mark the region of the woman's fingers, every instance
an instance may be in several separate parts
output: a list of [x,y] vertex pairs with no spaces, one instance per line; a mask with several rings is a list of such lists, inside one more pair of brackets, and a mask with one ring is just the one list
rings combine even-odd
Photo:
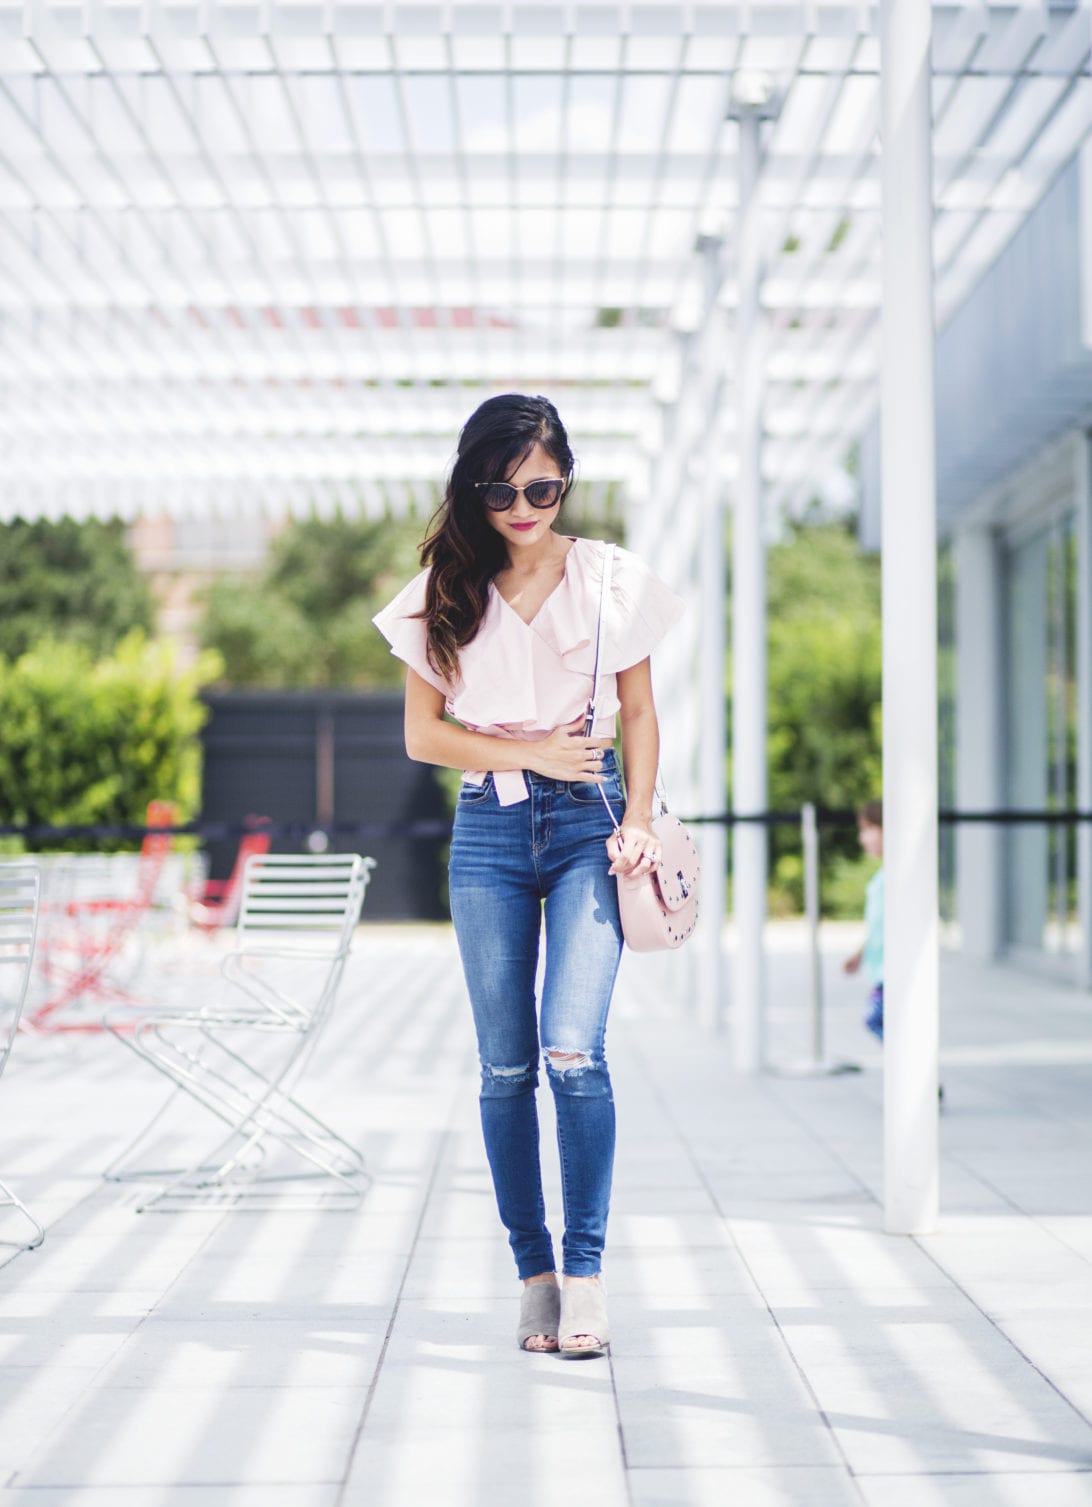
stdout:
[[554,730],[544,742],[547,746],[541,750],[539,763],[535,766],[539,772],[549,777],[564,780],[603,784],[604,749],[588,739],[585,730],[585,718],[578,718],[569,724]]
[[579,770],[575,777],[584,781],[599,784],[603,783],[601,750],[590,746],[582,751]]
[[604,749],[588,739],[586,731],[586,718],[580,717],[551,734],[551,738],[557,738],[559,755],[568,764],[560,777],[568,779],[590,780],[601,773],[604,754]]
[[572,751],[577,761],[575,772],[569,777],[592,783],[601,784],[604,778],[602,774],[603,758],[603,749],[594,744],[586,743]]
[[622,829],[617,838],[612,838],[613,848],[610,872],[627,878],[641,877],[651,872],[659,865],[661,850],[660,842],[651,834],[637,830],[628,832]]

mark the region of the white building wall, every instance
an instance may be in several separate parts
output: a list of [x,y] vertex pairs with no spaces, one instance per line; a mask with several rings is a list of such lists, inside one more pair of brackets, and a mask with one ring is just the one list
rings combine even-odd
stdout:
[[[938,336],[936,364],[938,512],[941,535],[950,535],[979,510],[983,493],[997,491],[1035,456],[1067,434],[1092,425],[1092,138],[1061,174]],[[866,547],[880,546],[879,443],[878,420],[861,438],[861,538]]]
[[[1017,642],[1004,617],[1014,547],[1064,516],[1075,520],[1077,545],[1076,679],[1078,738],[1076,802],[1083,812],[1092,809],[1092,266],[1092,137],[940,333],[937,370],[939,512],[942,535],[952,541],[956,579],[956,805],[967,812],[1003,807],[1011,795],[1009,734],[1017,727],[1025,760],[1035,732],[1005,715],[1013,667],[1006,664],[1006,640]],[[996,826],[966,823],[956,828],[957,913],[966,952],[980,960],[1019,955],[1008,940],[1009,912],[1026,918],[1029,883],[1015,884],[1005,865],[1027,861],[1043,831],[1019,829],[1014,837]],[[1041,960],[1092,988],[1092,827],[1078,828],[1079,952]],[[861,439],[862,541],[879,546],[879,433],[876,425]],[[1046,699],[1035,684],[1012,714],[1044,719]]]

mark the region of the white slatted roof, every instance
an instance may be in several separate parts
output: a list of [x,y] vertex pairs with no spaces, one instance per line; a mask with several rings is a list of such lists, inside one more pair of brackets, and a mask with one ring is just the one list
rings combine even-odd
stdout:
[[[642,496],[680,378],[679,338],[701,308],[700,233],[723,234],[729,267],[720,296],[731,324],[738,126],[726,116],[733,73],[742,68],[767,72],[783,105],[769,131],[761,191],[767,251],[767,472],[772,506],[798,507],[836,470],[875,403],[879,284],[877,8],[865,3],[627,4],[203,3],[0,2],[0,515],[182,513],[430,508],[463,419],[492,390],[546,391],[569,423],[587,482]],[[936,255],[941,319],[955,307],[1092,126],[1092,4],[936,5]],[[724,470],[732,473],[729,369]]]

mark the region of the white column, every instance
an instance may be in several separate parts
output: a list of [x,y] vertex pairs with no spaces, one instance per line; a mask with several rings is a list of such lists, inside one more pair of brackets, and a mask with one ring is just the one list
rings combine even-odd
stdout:
[[[704,437],[704,470],[700,495],[700,541],[698,567],[701,618],[699,642],[698,684],[701,728],[699,766],[700,809],[709,815],[724,811],[727,803],[726,752],[726,581],[724,496],[720,478],[721,462],[720,407],[724,393],[723,366],[722,314],[718,307],[723,249],[720,239],[709,237],[703,246],[707,332],[715,338],[706,340],[702,390],[707,395],[708,409]],[[701,922],[698,938],[698,1009],[700,1022],[714,1033],[724,1029],[725,979],[723,940],[727,898],[727,828],[710,824],[699,829],[702,872]]]
[[917,1233],[935,1229],[938,1215],[938,948],[936,522],[933,275],[932,271],[931,0],[881,0],[882,185],[883,189],[882,534],[885,851],[885,1035],[884,1056],[885,1228],[892,1233]]
[[[703,499],[702,544],[699,562],[701,614],[699,685],[701,710],[700,809],[708,815],[723,812],[727,804],[726,746],[726,594],[725,517],[722,491],[717,476],[707,476]],[[723,947],[727,900],[727,828],[709,823],[700,828],[702,875],[699,977],[698,994],[701,1023],[718,1032],[723,1029],[726,986]]]
[[[735,496],[733,534],[733,733],[733,810],[745,814],[765,811],[767,803],[766,557],[762,515],[761,444],[763,389],[760,301],[761,225],[756,191],[760,159],[760,120],[756,112],[740,111],[739,192],[739,290],[736,356],[739,472]],[[732,841],[736,943],[731,1020],[735,1068],[746,1075],[760,1072],[764,1059],[764,926],[766,913],[767,843],[765,827],[745,823],[735,826]]]
[[[1075,480],[1077,559],[1077,622],[1076,645],[1077,720],[1077,802],[1081,811],[1092,811],[1092,434],[1081,435],[1075,453]],[[1077,830],[1078,905],[1081,931],[1080,955],[1077,964],[1079,984],[1092,989],[1092,826],[1081,824]],[[1092,174],[1090,170],[1090,229],[1092,233]],[[1092,252],[1092,236],[1090,232],[1088,249]],[[1092,284],[1090,280],[1090,304],[1092,300]]]
[[[958,529],[954,541],[956,596],[956,760],[955,799],[959,811],[995,810],[1003,804],[1001,752],[1003,744],[1002,625],[999,542],[989,526]],[[1002,829],[992,825],[962,824],[956,830],[957,912],[964,955],[987,963],[999,955],[1002,935]]]
[[1078,166],[1079,180],[1079,265],[1081,269],[1080,304],[1082,315],[1082,343],[1092,350],[1092,139],[1086,137],[1080,150]]

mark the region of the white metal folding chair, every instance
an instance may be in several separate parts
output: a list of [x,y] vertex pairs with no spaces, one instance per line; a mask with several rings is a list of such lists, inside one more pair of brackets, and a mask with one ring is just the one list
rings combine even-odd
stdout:
[[[26,998],[33,960],[40,903],[40,873],[35,865],[18,861],[0,862],[0,1076],[6,1066],[15,1039]],[[28,1221],[34,1232],[31,1240],[17,1241],[0,1238],[0,1245],[29,1251],[41,1244],[46,1234],[43,1227],[6,1183],[0,1180],[0,1208],[13,1207]]]
[[[154,1178],[162,1184],[139,1209],[235,1205],[309,1207],[351,1206],[359,1200],[367,1181],[360,1152],[295,1097],[296,1086],[333,1007],[374,861],[357,855],[286,856],[254,855],[246,863],[236,948],[222,962],[223,992],[219,998],[188,1008],[171,1007],[113,1013],[105,1019],[111,1033],[175,1085],[168,1100],[103,1175],[115,1182]],[[133,1167],[132,1157],[171,1104],[189,1095],[229,1128],[192,1166],[170,1170]],[[308,1166],[288,1173],[263,1173],[266,1150],[279,1144]],[[284,1199],[285,1187],[307,1177],[318,1182],[294,1202]]]

